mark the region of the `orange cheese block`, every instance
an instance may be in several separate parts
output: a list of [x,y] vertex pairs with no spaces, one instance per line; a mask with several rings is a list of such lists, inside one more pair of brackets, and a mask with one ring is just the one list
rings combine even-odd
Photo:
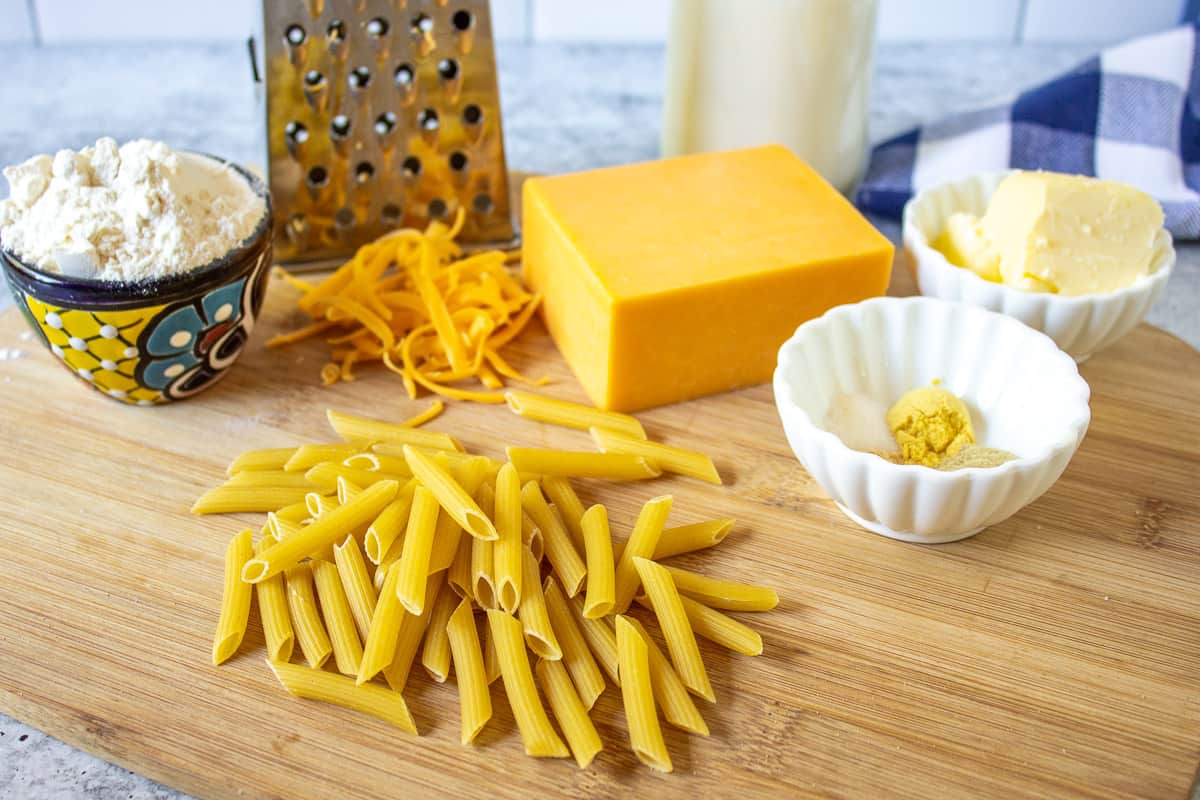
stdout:
[[894,247],[829,184],[785,147],[768,146],[736,151],[702,154],[568,175],[530,179],[524,184],[523,259],[526,283],[544,295],[543,316],[552,337],[597,407],[631,412],[770,380],[778,349],[799,324],[833,307],[885,293],[889,280]]

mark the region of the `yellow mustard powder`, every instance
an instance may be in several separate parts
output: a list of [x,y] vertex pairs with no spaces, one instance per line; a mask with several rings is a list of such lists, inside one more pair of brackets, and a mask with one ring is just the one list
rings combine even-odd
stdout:
[[969,412],[962,400],[949,391],[935,386],[912,389],[901,397],[887,413],[887,423],[894,436],[904,463],[936,467],[947,457],[953,455],[966,445],[975,443],[975,436]]

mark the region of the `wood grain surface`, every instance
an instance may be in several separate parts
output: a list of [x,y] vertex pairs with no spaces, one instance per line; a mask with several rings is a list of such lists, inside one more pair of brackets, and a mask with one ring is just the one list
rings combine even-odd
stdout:
[[[13,311],[0,318],[0,346],[33,351],[0,367],[0,709],[78,747],[201,797],[629,796],[635,789],[663,797],[1185,797],[1200,761],[1200,354],[1163,332],[1144,325],[1082,368],[1093,390],[1091,431],[1063,477],[1044,497],[1008,521],[964,542],[934,546],[903,544],[862,531],[841,515],[796,462],[783,437],[768,385],[640,414],[651,437],[711,452],[728,484],[720,488],[677,477],[634,485],[581,484],[583,500],[606,502],[616,530],[627,531],[641,502],[664,491],[675,495],[673,523],[730,515],[739,523],[722,547],[677,559],[682,566],[777,587],[782,603],[773,613],[741,616],[764,634],[765,655],[750,659],[701,643],[719,703],[702,709],[713,731],[709,740],[665,732],[677,773],[660,776],[639,765],[629,749],[617,691],[610,686],[594,712],[606,748],[591,769],[524,757],[499,683],[492,687],[497,714],[474,748],[460,747],[455,689],[417,676],[407,691],[421,738],[351,712],[286,696],[268,671],[255,614],[241,654],[219,669],[208,663],[226,540],[251,517],[193,517],[188,504],[244,449],[333,439],[322,416],[326,406],[396,420],[418,410],[392,374],[361,367],[359,381],[326,389],[315,384],[323,360],[319,344],[267,352],[262,343],[291,318],[291,289],[273,282],[261,328],[228,379],[192,400],[162,408],[125,407],[84,387],[36,343],[18,338],[26,323]],[[454,403],[434,426],[454,432],[473,450],[497,457],[505,443],[587,449],[587,435],[521,420],[500,407]],[[512,347],[517,366],[554,379],[546,393],[579,401],[584,396],[539,325]],[[911,291],[908,275],[897,269],[894,292]]]

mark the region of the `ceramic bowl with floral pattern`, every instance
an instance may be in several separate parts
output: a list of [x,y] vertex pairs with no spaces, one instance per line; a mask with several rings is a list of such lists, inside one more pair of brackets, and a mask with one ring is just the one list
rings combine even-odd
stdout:
[[134,284],[67,277],[41,271],[0,247],[0,262],[17,305],[54,355],[82,381],[110,397],[135,405],[151,405],[188,398],[219,380],[239,356],[261,310],[272,253],[272,214],[268,190],[263,181],[236,165],[230,164],[264,201],[264,213],[251,235],[219,259],[185,273]]

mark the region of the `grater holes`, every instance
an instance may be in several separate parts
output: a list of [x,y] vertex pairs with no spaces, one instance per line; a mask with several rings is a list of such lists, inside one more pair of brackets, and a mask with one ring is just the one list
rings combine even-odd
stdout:
[[455,12],[451,18],[451,23],[454,29],[459,32],[464,32],[470,30],[474,24],[474,15],[469,11],[464,9]]
[[318,165],[309,169],[306,177],[306,181],[310,188],[317,189],[321,188],[328,184],[329,180],[328,170],[322,166]]
[[395,68],[394,77],[395,85],[405,88],[411,87],[415,80],[415,71],[411,64],[406,63],[402,63]]
[[310,70],[305,73],[304,80],[305,85],[308,89],[313,90],[323,87],[325,82],[325,77],[319,70]]
[[410,30],[413,35],[422,36],[431,32],[434,26],[432,18],[423,13],[419,13],[412,18],[410,22]]
[[464,171],[467,167],[468,163],[468,158],[465,153],[458,151],[453,151],[448,158],[448,162],[451,170],[458,172]]
[[371,81],[371,74],[369,69],[364,66],[360,66],[353,69],[349,74],[347,79],[351,90],[359,90],[366,89],[369,85]]
[[289,237],[294,239],[302,237],[307,231],[308,225],[307,220],[304,214],[300,212],[294,212],[288,218],[285,228],[286,233]]
[[395,225],[400,222],[402,214],[401,208],[397,205],[393,203],[386,203],[381,210],[381,221],[387,225]]
[[356,164],[354,172],[355,180],[358,185],[364,185],[371,181],[375,174],[375,169],[372,163],[368,161],[363,161]]
[[410,178],[415,178],[421,174],[422,169],[422,165],[419,159],[415,156],[408,156],[402,163],[402,171],[405,177]]
[[448,212],[448,207],[446,202],[440,198],[435,198],[428,204],[428,214],[431,219],[442,219],[446,217]]
[[355,212],[350,207],[342,207],[335,212],[334,217],[334,222],[336,227],[343,229],[351,227],[355,224],[356,220]]
[[379,114],[374,123],[374,131],[380,136],[384,136],[392,132],[396,126],[397,122],[397,117],[393,112],[389,111]]
[[481,122],[483,115],[482,109],[477,104],[468,104],[463,108],[462,115],[463,122],[468,125],[476,125]]
[[425,131],[437,131],[440,125],[438,114],[436,110],[432,108],[425,108],[418,114],[418,123],[420,128]]
[[307,34],[304,28],[297,24],[291,24],[286,28],[284,33],[285,43],[292,47],[297,47],[303,44],[307,38]]
[[459,65],[456,59],[446,58],[438,62],[438,72],[440,77],[444,80],[453,80],[459,75]]
[[382,17],[375,17],[368,21],[365,26],[366,33],[373,39],[377,39],[381,38],[387,34],[390,28],[388,21]]
[[333,117],[330,123],[330,134],[333,139],[344,139],[349,136],[352,126],[350,118],[342,113]]
[[327,27],[326,33],[327,39],[330,46],[336,46],[340,45],[346,40],[347,32],[345,23],[339,19],[333,19]]
[[480,214],[490,214],[494,209],[494,202],[491,196],[487,193],[479,193],[473,198],[472,205],[475,211]]
[[303,123],[294,120],[287,123],[284,131],[287,142],[292,146],[303,144],[309,139],[309,132],[307,128]]

